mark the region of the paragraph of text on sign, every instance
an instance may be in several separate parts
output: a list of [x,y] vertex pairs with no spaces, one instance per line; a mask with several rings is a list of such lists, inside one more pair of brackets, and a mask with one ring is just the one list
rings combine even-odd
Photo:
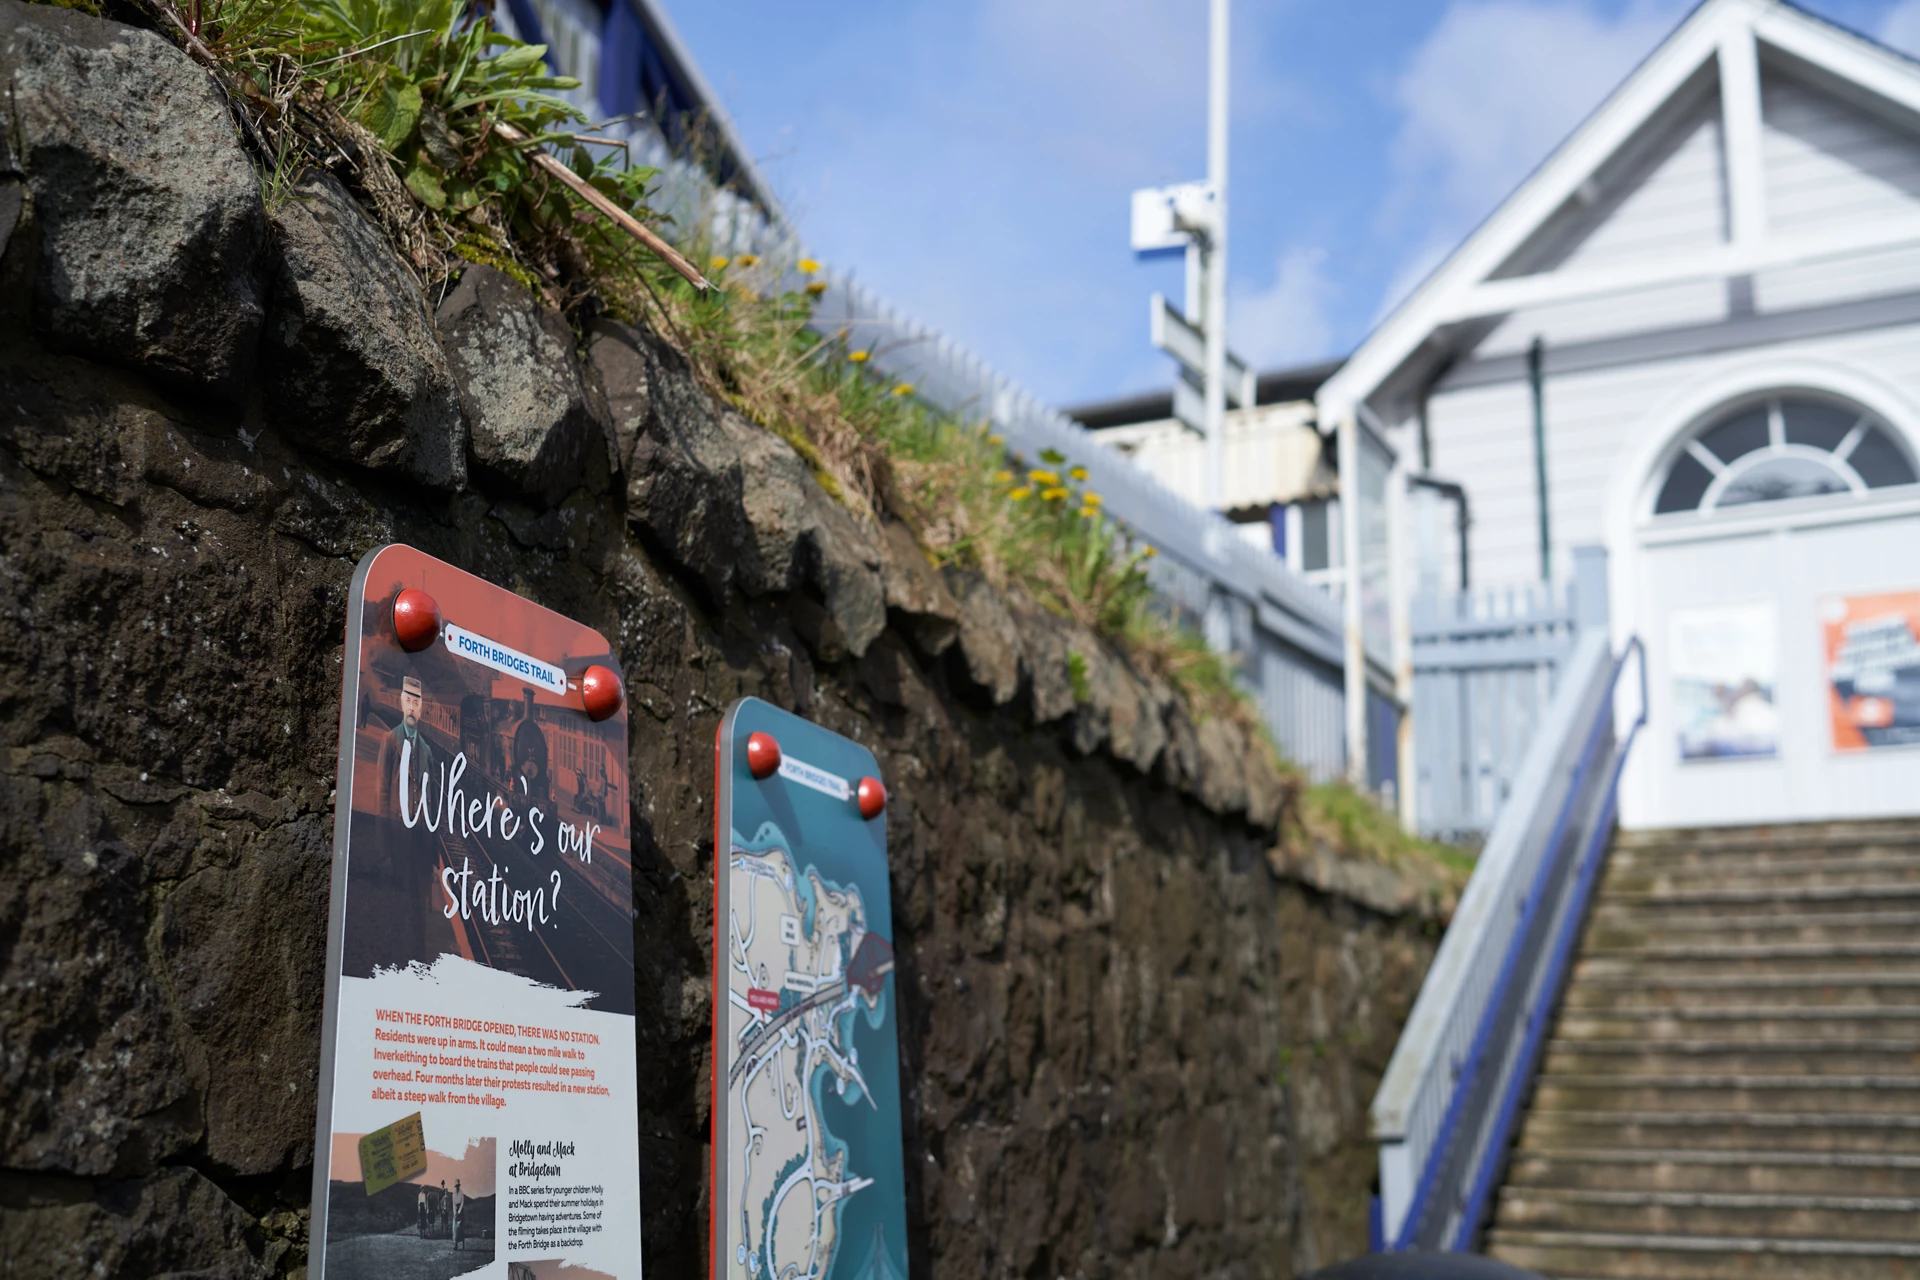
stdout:
[[376,1100],[460,1104],[505,1108],[509,1094],[520,1092],[608,1097],[609,1089],[598,1081],[591,1053],[601,1042],[593,1033],[392,1009],[375,1009],[371,1096]]

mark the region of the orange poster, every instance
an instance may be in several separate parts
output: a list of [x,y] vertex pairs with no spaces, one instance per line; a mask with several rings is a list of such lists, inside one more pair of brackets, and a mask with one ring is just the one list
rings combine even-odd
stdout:
[[1887,747],[1920,745],[1920,590],[1864,595],[1822,597],[1819,603],[1834,749],[1842,753]]

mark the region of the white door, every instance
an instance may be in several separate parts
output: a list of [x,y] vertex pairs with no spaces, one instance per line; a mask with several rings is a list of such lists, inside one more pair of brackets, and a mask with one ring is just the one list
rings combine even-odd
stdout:
[[1622,825],[1646,829],[1920,815],[1920,498],[1913,465],[1893,433],[1850,408],[1791,394],[1738,406],[1691,435],[1657,486],[1639,533],[1632,617],[1647,649],[1650,715],[1624,779]]

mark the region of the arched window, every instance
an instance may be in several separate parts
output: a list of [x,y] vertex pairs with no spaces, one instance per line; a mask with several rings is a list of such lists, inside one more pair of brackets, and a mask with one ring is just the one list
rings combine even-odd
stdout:
[[1654,506],[1655,515],[1714,510],[1767,502],[1827,495],[1861,496],[1873,489],[1916,483],[1915,465],[1888,427],[1853,406],[1804,394],[1783,394],[1746,405],[1712,419],[1694,433],[1672,463]]

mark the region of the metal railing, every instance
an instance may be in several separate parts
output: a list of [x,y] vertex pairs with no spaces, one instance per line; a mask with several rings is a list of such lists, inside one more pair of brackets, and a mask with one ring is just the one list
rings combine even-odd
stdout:
[[1565,585],[1542,584],[1458,594],[1416,593],[1410,605],[1417,818],[1421,832],[1430,837],[1477,845],[1485,838],[1511,790],[1564,668],[1581,633],[1608,625],[1607,558],[1603,546],[1574,548],[1575,577]]
[[[1283,751],[1317,780],[1339,776],[1345,764],[1343,619],[1338,601],[1294,572],[1269,550],[1251,545],[1222,517],[1190,503],[945,335],[912,320],[846,273],[822,272],[812,278],[827,286],[815,301],[813,327],[823,334],[845,333],[848,346],[871,352],[869,367],[891,380],[911,384],[915,395],[949,415],[981,422],[1005,437],[1009,449],[1031,461],[1053,449],[1084,468],[1110,515],[1158,553],[1149,569],[1150,582],[1168,613],[1197,625],[1213,648],[1236,657],[1240,674]],[[792,228],[730,191],[718,189],[702,168],[670,153],[662,136],[644,119],[614,122],[599,132],[626,140],[631,161],[660,168],[649,202],[682,230],[699,229],[721,255],[752,251],[786,274],[783,287],[797,289],[805,282],[793,269],[804,253]],[[590,85],[596,74],[564,63],[574,58],[596,65],[602,51],[598,33],[585,26],[580,5],[569,0],[532,0],[555,62]],[[1391,698],[1390,664],[1383,652],[1368,662],[1378,694]],[[590,111],[586,87],[571,95]]]
[[[1620,771],[1647,712],[1645,657],[1637,637],[1614,659],[1604,632],[1593,628],[1581,636],[1426,978],[1372,1107],[1373,1130],[1379,1146],[1384,1239],[1392,1249],[1465,1250],[1474,1247],[1504,1166],[1518,1111],[1527,1095],[1611,833]],[[1630,659],[1638,664],[1638,709],[1623,740],[1614,738],[1620,677]]]
[[1214,648],[1237,657],[1241,675],[1282,750],[1318,780],[1337,776],[1345,765],[1342,676],[1343,621],[1338,601],[1291,570],[1268,550],[1251,545],[1228,521],[1185,500],[1119,453],[1102,445],[1086,428],[1045,404],[944,335],[905,316],[848,276],[833,276],[815,308],[813,324],[821,333],[846,333],[850,347],[872,352],[869,364],[951,415],[978,420],[1006,438],[1008,449],[1032,461],[1051,450],[1088,469],[1088,486],[1102,495],[1105,510],[1158,553],[1149,573],[1156,592],[1176,613],[1197,625]]

